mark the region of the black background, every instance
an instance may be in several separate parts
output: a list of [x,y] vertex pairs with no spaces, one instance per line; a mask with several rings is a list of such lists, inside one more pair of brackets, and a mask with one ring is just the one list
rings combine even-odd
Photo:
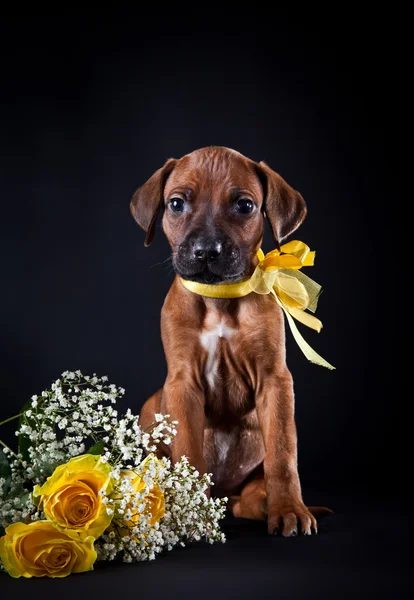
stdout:
[[[325,326],[320,334],[303,330],[305,338],[338,369],[334,373],[308,363],[288,333],[288,363],[295,380],[300,472],[306,501],[332,505],[338,514],[322,524],[322,536],[315,540],[267,540],[260,525],[229,523],[230,541],[223,549],[201,548],[178,552],[150,566],[98,568],[107,590],[113,573],[133,587],[148,572],[147,586],[162,568],[166,586],[173,564],[179,570],[173,584],[191,591],[199,567],[210,568],[216,594],[259,589],[275,580],[282,588],[308,597],[336,589],[341,577],[363,597],[377,583],[376,595],[402,597],[405,580],[403,545],[406,533],[403,463],[405,440],[403,434],[404,408],[397,372],[399,325],[406,327],[387,300],[392,300],[390,273],[398,280],[401,248],[392,246],[393,219],[403,220],[401,179],[393,174],[404,120],[404,48],[395,16],[354,14],[352,8],[289,13],[280,9],[244,14],[204,7],[195,10],[154,8],[152,12],[97,17],[49,16],[3,17],[1,25],[2,148],[1,161],[1,301],[0,421],[16,412],[31,395],[43,391],[66,369],[108,375],[110,381],[127,388],[125,405],[138,412],[144,400],[164,382],[166,370],[159,329],[159,312],[173,276],[168,264],[168,246],[160,230],[150,248],[143,248],[144,235],[129,214],[129,197],[165,160],[207,145],[227,145],[258,161],[264,160],[305,196],[309,216],[295,236],[317,250],[317,262],[310,275],[325,287],[317,313]],[[251,571],[245,585],[221,565],[221,560]],[[1,438],[14,445],[13,424],[2,427]],[[70,587],[96,581],[97,574],[71,579]],[[362,556],[371,561],[365,571],[360,570]],[[263,250],[273,248],[267,232]],[[381,537],[385,531],[395,534],[393,541]],[[287,571],[277,580],[280,561]],[[321,557],[315,573],[314,552]]]

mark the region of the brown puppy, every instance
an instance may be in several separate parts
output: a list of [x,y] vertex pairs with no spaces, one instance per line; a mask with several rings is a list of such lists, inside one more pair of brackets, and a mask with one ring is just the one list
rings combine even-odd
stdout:
[[[141,424],[145,429],[154,421],[154,413],[167,413],[179,421],[178,433],[171,447],[165,450],[175,462],[184,454],[199,471],[213,473],[215,496],[230,496],[233,514],[238,517],[267,520],[269,533],[281,532],[286,536],[296,535],[298,528],[306,535],[317,528],[312,511],[303,504],[297,466],[297,443],[294,416],[294,396],[292,378],[285,361],[284,317],[280,308],[272,297],[253,294],[238,299],[212,299],[195,294],[185,288],[177,275],[166,298],[161,315],[162,338],[168,365],[168,374],[164,387],[147,401],[141,411]],[[133,196],[130,208],[135,219],[146,232],[146,245],[151,244],[157,215],[163,212],[163,228],[171,246],[176,273],[184,279],[207,283],[236,281],[252,273],[258,261],[256,254],[261,245],[264,228],[264,218],[268,218],[277,245],[300,225],[307,213],[304,199],[263,162],[255,163],[237,152],[223,147],[208,147],[196,151],[178,160],[170,159]]]

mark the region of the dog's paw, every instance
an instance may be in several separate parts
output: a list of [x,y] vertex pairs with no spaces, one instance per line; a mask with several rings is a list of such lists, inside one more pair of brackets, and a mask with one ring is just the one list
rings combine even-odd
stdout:
[[317,533],[317,522],[315,518],[308,508],[303,504],[295,504],[297,505],[282,506],[275,509],[269,510],[268,519],[268,533],[272,535],[282,534],[285,537],[292,537],[301,533],[304,535],[311,535],[312,532]]

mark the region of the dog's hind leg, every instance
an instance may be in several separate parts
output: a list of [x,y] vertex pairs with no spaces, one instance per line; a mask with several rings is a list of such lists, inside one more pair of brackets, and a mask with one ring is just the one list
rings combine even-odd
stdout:
[[140,413],[139,419],[140,425],[143,430],[148,430],[155,421],[155,414],[161,412],[161,404],[163,389],[161,388],[146,401],[142,407]]
[[[267,516],[267,506],[265,484],[263,476],[259,476],[249,481],[243,488],[240,495],[234,495],[229,498],[229,507],[234,517],[251,519],[256,520],[266,520]],[[332,514],[331,509],[324,507],[307,507],[313,517],[322,518]],[[309,527],[311,525],[304,520],[302,523],[302,532],[305,534],[310,534]],[[313,525],[316,532],[316,521]]]
[[266,495],[263,477],[257,477],[248,482],[243,488],[240,495],[236,496],[231,496],[229,500],[229,505],[234,517],[251,519],[256,520],[265,520],[267,516],[266,501]]

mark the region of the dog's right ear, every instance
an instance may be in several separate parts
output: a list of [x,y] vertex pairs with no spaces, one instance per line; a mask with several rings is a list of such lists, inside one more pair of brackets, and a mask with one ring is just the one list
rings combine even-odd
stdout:
[[163,204],[163,193],[166,180],[173,169],[177,161],[169,158],[162,168],[158,169],[147,182],[140,187],[134,194],[130,203],[130,209],[133,217],[146,233],[145,246],[151,245],[155,230],[155,222]]
[[255,164],[256,170],[264,190],[264,211],[269,221],[275,242],[280,248],[280,242],[297,229],[304,219],[307,213],[306,204],[300,193],[295,190],[277,173],[268,167],[267,163],[261,162]]

